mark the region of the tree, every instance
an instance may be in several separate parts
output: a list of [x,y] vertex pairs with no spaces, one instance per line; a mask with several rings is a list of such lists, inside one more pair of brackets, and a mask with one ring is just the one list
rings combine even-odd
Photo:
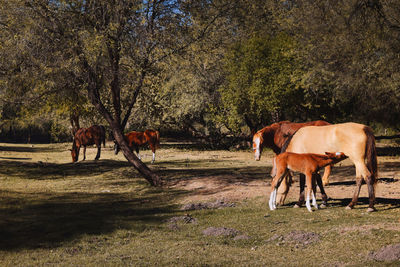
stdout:
[[228,128],[237,133],[242,131],[241,127],[246,125],[253,131],[270,122],[281,120],[286,112],[287,116],[297,108],[300,104],[299,98],[301,91],[299,84],[298,64],[295,51],[295,43],[290,36],[284,34],[280,34],[275,36],[255,37],[237,44],[232,47],[226,58],[227,81],[225,85],[221,87],[219,91],[221,95],[221,121],[225,121]]
[[[211,17],[197,33],[191,30],[192,24],[190,12],[198,7],[198,1],[158,1],[154,0],[144,1],[30,1],[22,1],[14,0],[7,6],[13,9],[9,13],[12,22],[16,21],[18,13],[23,13],[22,27],[29,35],[18,32],[22,38],[30,44],[26,46],[28,57],[22,60],[31,72],[35,71],[39,78],[34,80],[34,84],[26,90],[30,92],[38,90],[45,93],[46,86],[39,86],[35,83],[53,83],[58,86],[57,77],[65,70],[70,71],[81,83],[82,87],[69,88],[54,86],[59,90],[69,93],[73,90],[86,90],[87,97],[99,113],[109,124],[115,140],[119,143],[125,157],[152,185],[161,185],[161,179],[133,154],[124,138],[123,132],[139,95],[149,77],[157,74],[159,64],[172,55],[183,51],[191,44],[202,38],[216,17]],[[36,63],[34,67],[29,66],[29,61]],[[30,79],[24,79],[25,84]],[[208,6],[205,1],[203,7]]]

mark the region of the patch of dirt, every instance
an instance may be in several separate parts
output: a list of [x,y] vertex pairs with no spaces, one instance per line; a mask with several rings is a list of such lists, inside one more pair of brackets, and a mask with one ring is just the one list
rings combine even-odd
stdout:
[[214,202],[208,202],[192,203],[186,204],[182,206],[181,210],[188,211],[192,210],[211,209],[215,209],[229,207],[235,207],[236,204],[231,202],[226,202],[223,200],[217,200]]
[[212,236],[224,236],[234,238],[232,239],[237,240],[250,239],[250,237],[248,235],[244,234],[237,230],[232,228],[220,227],[210,227],[202,231],[203,235]]
[[291,244],[298,248],[302,247],[303,248],[315,242],[319,242],[320,241],[320,237],[317,233],[311,232],[297,231],[293,231],[283,236],[276,234],[266,241],[268,242],[277,241],[279,246],[280,245],[287,243]]
[[[190,193],[180,200],[181,203],[196,203],[208,202],[211,200],[223,199],[228,202],[235,202],[258,197],[263,197],[268,200],[270,192],[270,180],[268,168],[266,168],[265,175],[266,179],[257,179],[251,180],[247,178],[242,180],[236,174],[228,175],[215,175],[196,177],[192,177],[191,179],[177,182],[173,187],[189,191]],[[397,201],[400,197],[400,171],[399,173],[400,163],[397,159],[382,159],[378,158],[379,176],[378,184],[376,190],[377,204],[379,205],[382,199],[384,204],[389,204],[389,208],[394,206],[398,206]],[[324,187],[329,198],[334,199],[346,199],[350,200],[353,195],[355,188],[355,168],[348,159],[343,164],[339,164],[332,169],[332,173],[330,177],[330,184]],[[294,182],[286,199],[286,203],[296,201],[299,196],[299,188],[298,175],[296,174],[294,178]],[[359,197],[364,198],[368,197],[368,190],[366,185],[364,184],[361,189]],[[322,199],[318,188],[317,193],[317,200]],[[342,203],[339,205],[346,205],[346,203]],[[270,159],[267,159],[268,164]]]
[[171,218],[167,220],[168,226],[169,229],[172,230],[176,231],[180,229],[182,225],[187,224],[197,224],[197,219],[188,214],[187,214],[183,216],[176,216]]
[[374,252],[371,252],[368,257],[377,261],[395,261],[400,260],[400,243],[398,244],[394,244],[386,246],[382,248],[378,251]]

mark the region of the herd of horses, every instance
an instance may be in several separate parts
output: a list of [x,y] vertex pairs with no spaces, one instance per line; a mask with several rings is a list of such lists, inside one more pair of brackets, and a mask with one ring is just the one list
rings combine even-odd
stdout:
[[[83,149],[83,160],[87,159],[86,158],[86,147],[89,146],[96,145],[97,149],[97,153],[95,159],[96,160],[100,159],[101,147],[101,142],[105,148],[105,130],[104,126],[100,125],[94,125],[88,128],[81,128],[76,131],[74,135],[72,148],[71,151],[72,161],[74,162],[78,161],[79,154],[81,146]],[[131,151],[135,150],[140,160],[139,147],[147,145],[151,148],[153,154],[152,161],[153,164],[155,160],[155,154],[156,150],[159,146],[160,142],[160,135],[158,131],[154,130],[147,130],[143,132],[133,131],[125,134],[125,139],[127,142]],[[114,150],[115,154],[118,154],[120,147],[116,141],[114,141]]]
[[[374,136],[371,128],[365,125],[351,122],[338,124],[331,124],[325,121],[319,120],[305,123],[295,123],[288,121],[283,121],[269,125],[260,130],[253,135],[253,147],[255,160],[260,160],[263,148],[268,147],[277,155],[273,160],[272,177],[272,186],[269,204],[271,210],[276,209],[276,204],[283,205],[292,183],[292,171],[300,172],[300,195],[296,206],[301,206],[304,202],[304,189],[307,184],[306,205],[307,209],[311,212],[310,197],[314,207],[318,208],[315,198],[316,185],[320,188],[323,202],[325,206],[328,198],[323,187],[328,184],[332,166],[345,158],[349,158],[356,167],[356,186],[351,203],[345,208],[352,209],[357,202],[363,180],[368,186],[369,203],[368,212],[374,211],[375,197],[375,188],[377,181],[377,156]],[[95,160],[100,159],[101,143],[105,146],[105,130],[103,126],[94,125],[88,128],[81,128],[75,133],[71,152],[73,163],[78,160],[79,150],[83,145],[83,159],[85,159],[86,146],[96,145],[98,149]],[[155,160],[155,153],[160,143],[160,135],[158,131],[148,130],[142,132],[133,131],[124,135],[131,151],[135,150],[140,160],[139,147],[149,145],[153,153],[152,164]],[[114,153],[118,154],[120,147],[115,140]],[[319,173],[319,168],[325,168],[322,179]]]

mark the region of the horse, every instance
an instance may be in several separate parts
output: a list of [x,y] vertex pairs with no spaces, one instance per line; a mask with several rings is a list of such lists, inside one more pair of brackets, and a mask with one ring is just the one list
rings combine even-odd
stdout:
[[[283,146],[289,137],[293,135],[297,130],[303,127],[312,125],[316,126],[331,125],[327,122],[322,120],[313,121],[300,123],[295,123],[288,121],[283,121],[276,123],[270,125],[265,127],[257,132],[253,136],[253,148],[254,152],[255,160],[260,160],[263,147],[268,147],[272,149],[276,155],[280,154]],[[327,183],[331,170],[331,166],[326,166],[322,180],[318,176],[316,179],[321,192],[324,205],[326,204],[328,197],[325,192],[323,187],[324,181]],[[279,204],[283,205],[291,184],[292,180],[290,172],[287,177],[287,181],[281,184],[279,188]],[[300,176],[300,185],[304,185],[305,180],[304,180],[303,176]]]
[[84,156],[83,160],[87,159],[86,158],[86,146],[93,145],[95,144],[97,147],[97,153],[95,159],[96,160],[100,159],[101,147],[101,142],[105,148],[105,130],[104,126],[100,125],[94,125],[87,128],[81,128],[76,131],[74,135],[72,148],[71,150],[72,161],[74,162],[78,161],[79,152],[82,145],[84,149],[83,152]]
[[[125,133],[125,138],[128,143],[129,147],[131,151],[135,150],[137,154],[139,159],[141,159],[140,155],[139,154],[139,147],[148,144],[151,149],[153,154],[151,163],[155,163],[155,152],[158,147],[159,149],[160,139],[160,135],[158,131],[149,129],[142,132],[133,131],[126,134]],[[120,149],[120,147],[116,141],[114,141],[114,151],[116,155],[117,155]]]
[[[351,209],[356,205],[363,180],[365,180],[368,186],[369,202],[368,212],[375,211],[374,205],[375,199],[375,189],[377,182],[378,171],[377,170],[377,155],[374,135],[372,129],[366,125],[350,122],[347,123],[335,124],[323,126],[309,126],[299,129],[287,142],[282,149],[284,151],[298,153],[314,153],[321,154],[325,151],[341,151],[346,154],[356,167],[356,188],[352,200],[346,209]],[[282,184],[287,183],[287,179],[283,179]],[[287,197],[284,194],[283,198]],[[365,158],[367,161],[365,164]]]
[[312,204],[317,210],[318,207],[315,196],[315,177],[320,175],[318,172],[320,168],[337,163],[347,158],[347,157],[344,153],[340,152],[333,153],[327,152],[323,155],[310,153],[300,154],[289,152],[284,152],[274,157],[273,166],[271,173],[272,178],[273,177],[271,184],[271,191],[269,203],[270,210],[276,210],[276,202],[277,190],[282,180],[290,170],[300,172],[305,175],[307,187],[306,200],[306,206],[309,212],[313,212],[310,205],[310,195],[312,195]]

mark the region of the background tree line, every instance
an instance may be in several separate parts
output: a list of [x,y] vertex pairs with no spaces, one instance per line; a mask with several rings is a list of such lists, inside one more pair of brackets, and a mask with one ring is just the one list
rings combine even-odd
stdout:
[[301,121],[323,119],[331,122],[358,121],[372,126],[377,130],[386,128],[394,132],[399,131],[400,99],[400,2],[393,0],[352,0],[348,1],[276,0],[214,0],[81,1],[77,0],[0,0],[0,134],[1,140],[34,142],[41,141],[68,141],[75,129],[95,123],[106,124],[116,139],[121,140],[123,131],[151,128],[159,129],[164,136],[169,134],[190,135],[212,144],[228,146],[223,140],[249,137],[253,131],[279,120]]
[[[78,56],[73,53],[74,46],[81,46],[96,65],[105,86],[113,86],[112,82],[121,84],[121,111],[127,110],[132,103],[130,94],[137,94],[126,123],[130,129],[156,128],[166,132],[189,134],[213,140],[226,135],[245,135],[275,121],[286,119],[296,121],[323,119],[333,122],[358,121],[398,130],[399,100],[399,62],[400,4],[396,1],[363,0],[343,1],[233,1],[138,1],[110,1],[105,5],[89,1],[14,1],[3,1],[0,12],[1,40],[1,133],[3,137],[17,136],[15,132],[42,132],[48,141],[64,141],[70,128],[105,121],[89,101],[84,74],[76,65]],[[110,24],[108,29],[102,28],[98,9],[118,9],[114,14],[122,19],[132,19],[130,12],[147,12],[146,20],[159,19],[152,13],[151,6],[168,15],[161,18],[171,27],[161,32],[143,32],[151,27],[144,21],[133,21],[137,36],[119,32]],[[112,81],[112,69],[105,70],[107,64],[114,59],[105,57],[103,49],[115,49],[121,52],[117,66],[123,74],[117,81]],[[113,34],[127,34],[122,43],[112,43]],[[147,4],[148,10],[142,10]]]

